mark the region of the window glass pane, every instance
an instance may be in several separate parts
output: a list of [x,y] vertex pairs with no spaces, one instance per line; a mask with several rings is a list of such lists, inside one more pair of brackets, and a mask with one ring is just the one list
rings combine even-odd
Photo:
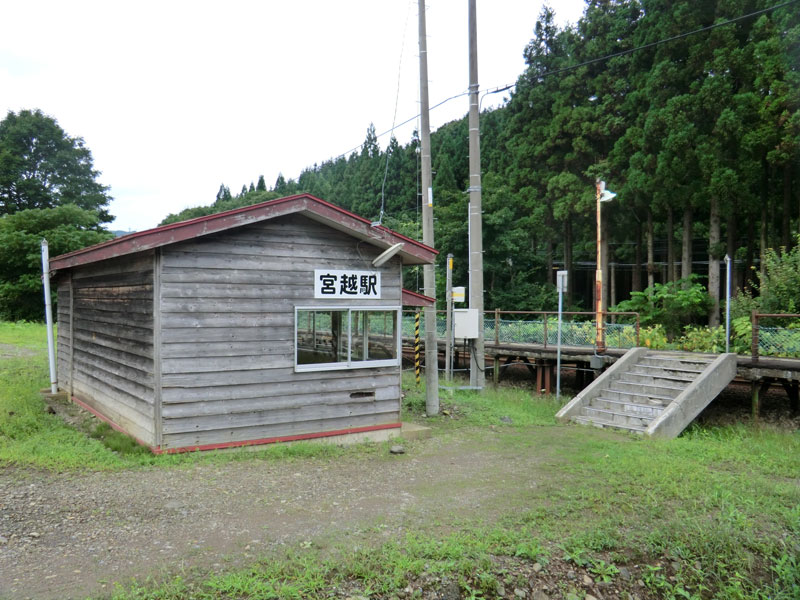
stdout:
[[297,310],[297,364],[308,364],[347,362],[347,326],[348,314],[346,310]]
[[397,358],[397,311],[354,311],[352,313],[351,344],[352,342],[351,352],[352,360],[384,360]]
[[368,313],[367,311],[352,311],[351,316],[351,360],[356,361],[363,361],[369,359],[365,351],[368,347],[367,334],[367,329],[366,325]]

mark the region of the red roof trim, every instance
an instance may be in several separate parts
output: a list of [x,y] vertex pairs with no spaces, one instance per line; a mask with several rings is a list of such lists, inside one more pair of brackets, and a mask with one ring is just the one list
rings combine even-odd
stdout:
[[403,288],[402,291],[402,306],[414,306],[431,307],[435,306],[436,299]]
[[330,223],[335,223],[346,230],[388,245],[402,241],[407,245],[401,253],[408,262],[432,263],[438,251],[381,225],[373,228],[369,220],[328,202],[307,194],[300,194],[184,221],[130,234],[86,248],[52,258],[50,263],[51,269],[58,270],[147,250],[179,242],[288,214],[300,212],[318,216]]

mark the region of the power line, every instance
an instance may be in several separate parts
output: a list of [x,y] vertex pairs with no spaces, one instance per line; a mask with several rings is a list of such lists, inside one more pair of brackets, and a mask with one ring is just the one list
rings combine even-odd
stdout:
[[[380,138],[388,134],[393,132],[393,130],[403,126],[419,118],[420,114],[419,113],[414,116],[402,122],[388,130],[376,135],[376,139]],[[430,107],[430,110],[437,108],[452,100],[468,95],[469,91],[467,90],[449,97]],[[335,161],[344,157],[361,148],[361,144],[358,145],[338,155],[331,160]]]
[[[691,31],[629,49],[618,52],[552,71],[545,72],[538,77],[541,78],[559,74],[580,68],[589,65],[604,61],[654,47],[701,33],[723,26],[764,14],[794,4],[800,0],[788,0],[787,2],[724,21]],[[499,93],[516,86],[516,82],[491,91],[487,91],[484,95]]]
[[[646,44],[600,57],[588,60],[578,64],[539,74],[539,78],[547,77],[564,73],[586,66],[654,47],[681,39],[764,14],[795,4],[800,0],[787,0],[786,2],[717,23],[698,29]],[[470,90],[466,90],[449,97],[430,107],[430,111],[456,99],[468,95]],[[385,131],[375,137],[378,139],[415,120],[421,116],[418,114]],[[517,83],[513,83],[492,89],[483,90],[483,97],[505,91],[515,87]],[[362,145],[358,145],[330,160],[335,161],[346,156],[359,149]]]
[[[395,126],[399,101],[403,57],[405,46],[405,40],[408,22],[408,17],[410,13],[411,4],[409,1],[405,24],[404,25],[398,69],[395,105],[394,109],[391,132],[393,133]],[[379,216],[377,223],[382,225],[385,209],[385,187],[388,175],[390,154],[389,147],[387,146],[385,169],[381,190],[381,204]]]

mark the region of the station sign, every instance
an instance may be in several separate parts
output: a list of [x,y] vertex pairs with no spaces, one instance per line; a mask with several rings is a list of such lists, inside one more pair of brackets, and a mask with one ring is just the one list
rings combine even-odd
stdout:
[[332,299],[381,299],[381,273],[377,271],[370,271],[323,269],[314,269],[314,298],[319,299],[325,298]]

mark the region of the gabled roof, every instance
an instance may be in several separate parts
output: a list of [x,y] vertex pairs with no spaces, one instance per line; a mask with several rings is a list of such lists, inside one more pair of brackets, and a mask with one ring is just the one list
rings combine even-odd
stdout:
[[308,194],[301,194],[180,222],[126,235],[106,242],[55,257],[50,260],[50,268],[54,271],[136,253],[291,214],[300,214],[373,245],[383,250],[397,243],[405,244],[398,254],[405,264],[433,264],[438,251],[381,225],[373,226],[369,220]]

